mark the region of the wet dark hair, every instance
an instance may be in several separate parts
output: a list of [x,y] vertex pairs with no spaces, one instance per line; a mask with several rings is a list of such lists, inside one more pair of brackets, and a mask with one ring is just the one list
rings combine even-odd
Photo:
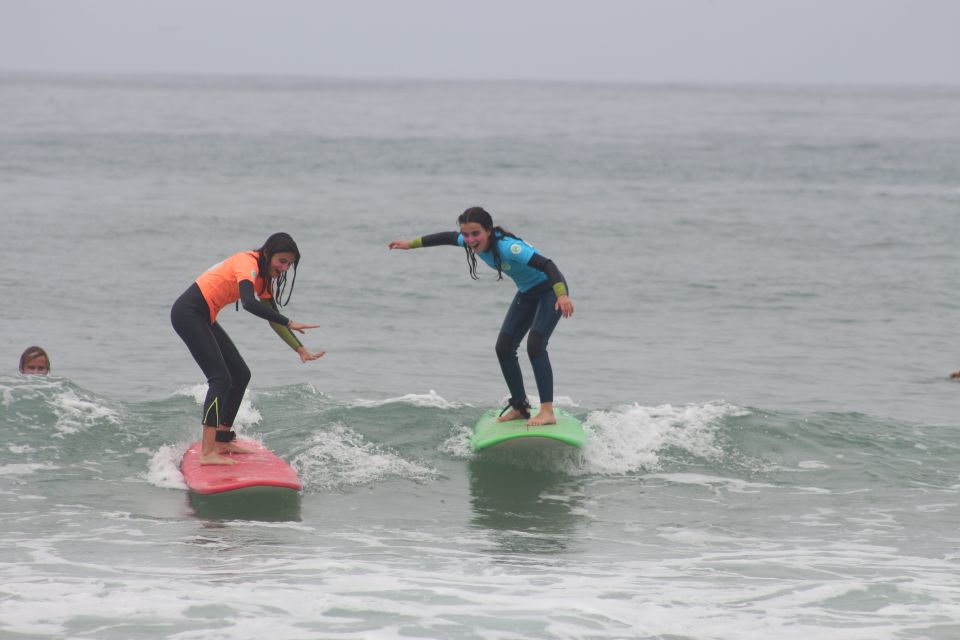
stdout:
[[[258,272],[262,279],[263,284],[258,296],[269,291],[278,308],[284,306],[288,303],[295,284],[297,266],[300,259],[300,252],[294,240],[288,233],[278,232],[271,235],[257,251],[259,252],[258,261]],[[274,280],[269,277],[269,268],[273,256],[285,252],[294,254],[293,271],[293,278],[290,283],[290,288],[285,302],[281,300],[287,281],[287,272],[280,273]],[[273,286],[271,291],[271,282]]]
[[[497,280],[502,280],[501,260],[499,255],[498,240],[504,237],[510,237],[520,240],[520,238],[499,226],[494,226],[492,216],[481,207],[472,207],[465,210],[458,218],[458,225],[474,222],[480,224],[485,231],[493,230],[488,249],[492,254],[498,276]],[[477,272],[477,262],[475,254],[465,245],[467,261],[471,278],[475,280],[479,279]]]
[[19,363],[19,372],[24,374],[24,368],[27,362],[39,356],[42,356],[46,359],[47,371],[49,373],[51,366],[49,355],[47,353],[44,349],[38,346],[30,346],[21,355]]

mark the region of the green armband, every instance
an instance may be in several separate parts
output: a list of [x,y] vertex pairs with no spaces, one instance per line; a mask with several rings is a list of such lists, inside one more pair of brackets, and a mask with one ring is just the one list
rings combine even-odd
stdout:
[[567,288],[563,282],[557,282],[552,287],[555,293],[558,298],[563,295],[567,295]]
[[410,249],[412,249],[421,248],[423,245],[422,241],[422,237],[417,237],[410,241]]
[[280,324],[271,322],[270,325],[271,327],[283,341],[295,351],[302,345],[300,342],[289,328]]
[[[302,345],[289,327],[273,322],[269,322],[271,327],[283,341],[295,351]],[[261,299],[260,302],[269,308],[276,310],[274,306],[269,303],[266,299]]]

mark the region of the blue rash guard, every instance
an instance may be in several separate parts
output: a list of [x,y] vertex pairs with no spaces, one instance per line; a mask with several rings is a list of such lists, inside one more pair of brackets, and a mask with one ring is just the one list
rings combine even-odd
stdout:
[[[497,232],[496,239],[501,271],[513,280],[520,292],[528,292],[548,281],[557,297],[568,293],[565,281],[555,264],[526,242],[518,238],[503,235]],[[450,231],[431,234],[416,238],[411,242],[410,249],[443,245],[466,247],[462,233]],[[493,269],[498,269],[492,251],[488,251],[475,253],[484,262]]]
[[[546,281],[548,278],[545,272],[529,266],[530,260],[537,252],[532,246],[520,239],[509,237],[497,237],[497,246],[501,262],[501,271],[515,282],[519,291],[525,292]],[[493,270],[497,268],[492,251],[488,250],[475,254]],[[458,234],[457,241],[458,246],[465,247],[465,242],[462,234]]]
[[[503,375],[511,394],[510,404],[525,417],[529,416],[527,400],[517,356],[518,346],[528,333],[527,348],[537,385],[541,403],[553,402],[553,374],[546,348],[550,337],[561,316],[558,301],[559,297],[568,294],[565,279],[555,264],[521,239],[504,235],[498,231],[495,238],[500,270],[514,281],[518,290],[504,320],[497,340],[496,351]],[[412,249],[444,245],[466,247],[462,233],[450,231],[431,234],[413,239],[408,246]],[[496,271],[497,265],[493,250],[474,254]]]

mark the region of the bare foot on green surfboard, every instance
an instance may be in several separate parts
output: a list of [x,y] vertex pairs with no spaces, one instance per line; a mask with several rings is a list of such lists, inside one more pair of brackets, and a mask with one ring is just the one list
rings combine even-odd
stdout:
[[523,415],[516,409],[511,407],[507,412],[497,418],[497,422],[505,422],[522,419]]
[[552,410],[548,411],[542,409],[538,414],[530,418],[527,422],[527,426],[540,426],[556,424],[557,420]]

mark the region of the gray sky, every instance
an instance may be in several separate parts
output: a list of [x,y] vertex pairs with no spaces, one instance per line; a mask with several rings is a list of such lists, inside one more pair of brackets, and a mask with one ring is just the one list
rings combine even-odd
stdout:
[[0,0],[0,71],[232,73],[357,78],[496,79],[580,80],[606,82],[960,84],[960,0]]

